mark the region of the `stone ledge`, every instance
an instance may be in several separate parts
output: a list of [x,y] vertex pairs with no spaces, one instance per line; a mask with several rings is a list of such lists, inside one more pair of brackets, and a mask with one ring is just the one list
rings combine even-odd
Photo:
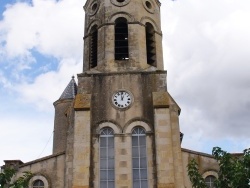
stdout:
[[167,71],[163,70],[150,71],[136,70],[137,71],[132,71],[116,72],[95,72],[87,71],[83,73],[77,74],[78,77],[87,77],[103,75],[106,76],[120,75],[124,75],[128,74],[131,75],[136,74],[140,74],[144,75],[149,74],[167,74]]

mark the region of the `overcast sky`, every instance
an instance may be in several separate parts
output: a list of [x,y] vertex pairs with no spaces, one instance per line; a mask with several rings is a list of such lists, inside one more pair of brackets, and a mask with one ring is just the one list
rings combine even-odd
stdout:
[[[230,152],[240,152],[244,149],[250,147],[250,23],[250,0],[161,0],[162,25],[165,68],[168,72],[168,90],[182,109],[180,117],[180,127],[184,135],[182,147],[203,152],[211,153],[212,147],[219,146]],[[83,7],[85,0],[0,0],[0,136],[0,165],[4,165],[2,160],[19,159],[26,162],[51,154],[52,149],[54,112],[53,102],[57,100],[70,80],[72,75],[82,72],[82,63],[84,14]]]

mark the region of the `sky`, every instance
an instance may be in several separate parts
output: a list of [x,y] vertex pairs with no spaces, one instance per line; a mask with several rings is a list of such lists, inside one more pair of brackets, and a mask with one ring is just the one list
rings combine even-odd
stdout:
[[[164,66],[168,73],[167,81],[168,85],[168,90],[181,108],[180,121],[180,128],[184,135],[182,147],[201,152],[211,153],[213,147],[218,146],[229,152],[241,152],[250,146],[250,78],[250,0],[161,0],[161,11],[164,57]],[[84,15],[83,6],[86,0],[0,0],[0,166],[4,164],[2,160],[10,160],[19,159],[26,162],[52,154],[54,110],[53,102],[57,100],[69,82],[72,76],[82,72],[84,24]]]

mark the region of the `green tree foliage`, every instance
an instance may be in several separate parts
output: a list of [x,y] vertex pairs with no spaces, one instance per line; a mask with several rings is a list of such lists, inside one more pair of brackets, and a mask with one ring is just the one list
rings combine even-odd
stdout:
[[205,181],[201,174],[199,172],[198,165],[197,163],[193,158],[189,163],[187,167],[188,169],[188,174],[190,178],[191,183],[192,181],[193,188],[205,188],[207,187],[205,183]]
[[15,170],[11,168],[5,168],[3,172],[1,173],[0,174],[0,188],[24,188],[28,187],[29,180],[31,179],[32,175],[32,173],[30,172],[23,172],[23,176],[19,177],[17,180],[12,183],[11,181],[13,176],[16,174],[16,170]]
[[[224,151],[220,148],[218,147],[214,147],[212,153],[212,154],[217,161],[219,165],[218,179],[214,182],[215,187],[220,188],[250,188],[250,149],[245,149],[242,155],[242,156],[237,157],[232,155],[231,154]],[[188,173],[191,183],[192,181],[193,188],[207,188],[205,181],[199,171],[197,162],[193,159],[194,160],[191,160],[187,167],[188,167]]]

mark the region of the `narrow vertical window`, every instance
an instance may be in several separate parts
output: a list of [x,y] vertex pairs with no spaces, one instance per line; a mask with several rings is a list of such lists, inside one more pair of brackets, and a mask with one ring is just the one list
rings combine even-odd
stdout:
[[98,38],[98,34],[97,25],[93,26],[91,29],[90,44],[90,68],[93,68],[97,66],[97,56],[98,44],[97,46]]
[[101,130],[100,135],[100,188],[113,188],[115,187],[115,183],[114,178],[115,180],[114,169],[114,133],[112,129],[110,128],[105,128]]
[[146,136],[145,131],[144,129],[140,127],[136,127],[132,132],[132,155],[133,175],[133,188],[146,188],[148,187],[147,170],[147,162],[146,143]]
[[147,59],[147,64],[154,66],[156,66],[156,55],[155,38],[155,32],[153,27],[150,23],[146,23],[146,29],[145,27],[146,33],[146,43]]
[[128,27],[127,20],[124,18],[117,18],[115,22],[115,60],[127,60],[129,59],[128,44]]

